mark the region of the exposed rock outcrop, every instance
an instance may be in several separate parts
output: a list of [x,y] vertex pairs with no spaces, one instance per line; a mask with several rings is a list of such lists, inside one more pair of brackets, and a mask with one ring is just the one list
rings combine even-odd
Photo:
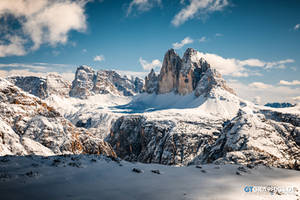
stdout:
[[5,155],[9,154],[20,155],[34,154],[43,155],[66,154],[91,153],[92,154],[102,154],[110,156],[116,156],[110,145],[102,140],[92,136],[86,129],[77,128],[57,112],[54,108],[49,106],[42,100],[26,93],[22,91],[8,81],[0,78],[0,155]]
[[189,47],[184,54],[182,60],[176,53],[172,48],[165,54],[163,64],[159,75],[157,80],[153,70],[146,78],[145,85],[145,91],[149,93],[153,93],[162,94],[166,93],[173,92],[183,95],[188,94],[194,91],[196,96],[205,95],[214,87],[221,87],[226,90],[234,94],[234,90],[229,87],[226,84],[219,73],[208,64],[200,55],[197,51]]
[[110,134],[107,138],[107,140],[112,146],[119,157],[131,161],[137,161],[147,163],[157,163],[169,165],[186,165],[193,160],[196,156],[200,154],[206,145],[213,144],[220,134],[222,126],[222,122],[217,120],[216,121],[207,119],[200,119],[193,121],[153,120],[147,120],[144,116],[138,115],[127,115],[119,118],[112,126]]
[[71,86],[69,82],[65,80],[58,74],[53,73],[49,73],[46,77],[24,76],[16,76],[8,77],[7,79],[15,85],[25,91],[42,99],[44,99],[52,95],[68,96],[70,90],[70,86]]
[[152,69],[151,71],[145,79],[145,92],[150,93],[156,93],[158,88],[158,76],[156,75],[154,70]]
[[178,165],[201,164],[212,163],[230,163],[246,165],[251,165],[262,164],[268,166],[280,167],[300,170],[300,161],[299,128],[293,121],[285,122],[285,119],[275,121],[270,119],[263,114],[259,113],[255,114],[240,110],[237,116],[228,121],[214,120],[207,118],[196,118],[191,121],[185,119],[178,121],[174,119],[170,120],[150,120],[141,115],[131,115],[120,117],[113,125],[107,140],[112,146],[119,157],[131,161],[137,161],[147,163],[157,163],[169,165],[173,164]]
[[137,93],[141,92],[143,88],[143,80],[137,77],[134,79],[128,79],[126,76],[122,77],[115,71],[106,70],[94,71],[91,67],[85,66],[81,66],[77,68],[74,81],[73,80],[71,89],[70,96],[75,97],[85,98],[88,96],[96,94],[108,94],[108,93],[116,95],[132,96]]
[[263,114],[258,114],[248,113],[242,110],[241,109],[236,117],[226,123],[219,139],[211,146],[207,146],[204,154],[195,159],[194,163],[200,162],[211,163],[209,162],[222,163],[255,164],[263,164],[269,166],[282,167],[300,170],[300,147],[295,133],[300,128],[294,126],[293,123],[288,123],[281,120],[276,121],[269,119]]

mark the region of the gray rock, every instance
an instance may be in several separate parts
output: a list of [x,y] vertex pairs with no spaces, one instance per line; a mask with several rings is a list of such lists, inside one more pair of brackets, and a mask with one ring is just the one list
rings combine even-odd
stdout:
[[143,173],[143,170],[142,170],[138,168],[133,168],[132,171],[136,173]]
[[46,77],[24,76],[16,76],[8,77],[7,79],[15,85],[25,91],[29,93],[42,99],[44,99],[52,95],[68,96],[69,95],[70,87],[70,83],[62,78],[59,74],[49,73]]
[[94,71],[91,67],[85,66],[81,66],[77,68],[70,92],[70,96],[74,97],[85,98],[92,95],[99,94],[109,94],[129,96],[133,96],[134,94],[142,92],[144,84],[143,80],[137,77],[130,79],[126,77],[128,76],[121,77],[117,72],[108,70],[104,70]]
[[194,91],[196,96],[204,95],[208,95],[211,90],[216,87],[221,87],[226,90],[234,94],[234,90],[227,86],[225,82],[222,78],[220,74],[207,63],[203,58],[199,58],[197,51],[189,47],[184,54],[182,60],[176,53],[173,49],[168,50],[165,55],[162,67],[160,72],[158,76],[155,75],[153,68],[145,80],[145,91],[148,93],[153,93],[162,94],[166,93],[173,92],[183,95],[188,94]]

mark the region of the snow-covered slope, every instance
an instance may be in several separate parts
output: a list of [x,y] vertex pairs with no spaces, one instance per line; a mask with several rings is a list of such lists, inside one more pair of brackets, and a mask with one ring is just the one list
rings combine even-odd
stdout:
[[66,154],[81,153],[97,153],[111,156],[115,155],[109,144],[98,138],[94,137],[85,129],[76,128],[76,127],[63,117],[52,107],[40,99],[22,91],[7,80],[0,78],[0,155],[8,155],[6,154],[21,155],[33,154],[42,155]]
[[[8,157],[0,158],[1,167],[0,176],[0,189],[1,199],[10,199],[21,200],[25,199],[36,200],[46,200],[87,199],[91,200],[106,199],[122,200],[126,199],[135,200],[165,200],[169,199],[176,200],[210,200],[214,199],[231,200],[251,200],[255,199],[274,200],[295,200],[299,199],[300,191],[299,172],[292,170],[270,168],[261,166],[253,168],[249,168],[238,165],[217,165],[211,164],[207,165],[182,167],[166,166],[153,164],[130,163],[125,161],[115,162],[103,157],[82,155],[42,157],[35,156],[27,157]],[[141,173],[134,172],[140,170]]]

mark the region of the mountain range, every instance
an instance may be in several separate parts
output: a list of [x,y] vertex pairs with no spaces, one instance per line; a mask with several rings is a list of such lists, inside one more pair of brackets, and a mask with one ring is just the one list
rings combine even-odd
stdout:
[[0,79],[0,155],[26,155],[31,154],[47,156],[51,155],[74,154],[101,154],[112,157],[118,157],[125,160],[169,165],[216,164],[240,164],[250,166],[260,164],[270,166],[300,170],[300,107],[275,108],[256,105],[238,97],[234,90],[230,88],[217,70],[201,57],[199,52],[189,47],[181,58],[173,49],[168,50],[165,55],[162,66],[158,74],[152,69],[144,80],[120,75],[115,71],[103,70],[96,71],[87,66],[81,66],[77,68],[74,79],[71,83],[65,80],[59,74],[50,74],[45,77],[17,76]]

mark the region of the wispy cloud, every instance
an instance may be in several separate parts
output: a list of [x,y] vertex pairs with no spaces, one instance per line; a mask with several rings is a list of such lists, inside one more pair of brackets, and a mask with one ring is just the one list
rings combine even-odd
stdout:
[[153,60],[150,62],[149,62],[145,60],[141,58],[143,57],[140,57],[139,60],[140,63],[143,68],[143,69],[148,71],[152,69],[159,68],[163,65],[162,64],[158,59]]
[[204,37],[202,37],[198,40],[201,44],[201,42],[206,42],[207,41],[206,37],[202,36]]
[[[55,46],[58,44],[66,44],[68,40],[68,34],[70,30],[85,31],[86,27],[86,19],[84,7],[87,1],[83,0],[79,1],[72,1],[66,0],[54,1],[50,0],[28,1],[21,0],[17,1],[6,0],[2,0],[0,8],[0,18],[10,15],[14,17],[13,19],[17,21],[20,25],[20,29],[16,30],[14,26],[7,26],[9,30],[5,34],[0,41],[0,57],[15,55],[19,56],[24,55],[29,51],[36,50],[42,45],[46,43]],[[10,23],[10,20],[5,20],[5,23]]]
[[218,37],[222,37],[224,35],[220,33],[216,33],[215,36]]
[[297,102],[300,102],[300,96],[296,96],[298,97],[293,97],[293,100]]
[[294,80],[290,82],[289,81],[281,80],[280,81],[278,84],[280,85],[291,86],[300,85],[300,81],[298,80]]
[[113,69],[115,71],[121,75],[121,76],[134,77],[138,77],[142,79],[146,78],[144,77],[147,76],[149,72],[147,71],[142,72],[130,71],[123,70]]
[[300,24],[297,24],[294,26],[294,30],[299,30],[300,28]]
[[93,60],[96,61],[101,62],[105,60],[105,59],[104,55],[99,55],[95,56]]
[[189,37],[185,37],[181,42],[177,42],[172,44],[174,49],[179,49],[188,44],[190,44],[194,42],[194,40]]
[[129,5],[127,11],[126,16],[129,16],[133,11],[135,9],[139,12],[144,12],[148,11],[154,7],[156,6],[160,6],[161,4],[161,0],[132,0]]
[[248,85],[251,87],[257,89],[264,89],[262,90],[269,88],[273,87],[271,86],[273,85],[266,84],[262,82],[254,82]]
[[215,68],[223,75],[233,76],[238,77],[259,76],[262,74],[252,69],[250,69],[254,67],[264,69],[279,68],[286,67],[285,64],[292,63],[295,61],[292,59],[287,59],[278,61],[268,62],[263,61],[255,58],[245,59],[247,60],[241,60],[234,58],[225,58],[216,54],[206,53],[199,52],[199,57],[203,57],[207,62],[211,64],[211,66]]
[[0,63],[0,77],[17,76],[17,75],[24,76],[37,76],[42,77],[40,76],[45,76],[49,73],[57,73],[61,75],[67,80],[73,80],[74,78],[74,74],[71,69],[75,70],[75,66],[67,64],[49,63],[10,63],[6,64]]
[[185,7],[179,11],[179,13],[175,15],[175,16],[171,22],[174,26],[179,26],[186,22],[187,20],[195,18],[197,16],[203,19],[205,17],[210,13],[223,10],[223,9],[229,5],[229,4],[228,0],[190,0],[190,4]]
[[272,68],[285,69],[286,67],[286,65],[284,64],[292,63],[296,62],[292,59],[284,59],[286,60],[282,60],[274,62],[266,62],[266,66],[264,66],[268,69]]
[[21,71],[36,73],[56,72],[60,72],[60,73],[68,71],[73,67],[75,66],[67,64],[47,63],[7,63],[9,64],[0,63],[0,70],[8,72],[10,72],[10,74],[13,74],[14,71],[23,72]]
[[[261,82],[254,82],[247,85],[236,80],[228,80],[228,84],[234,89],[241,98],[246,99],[255,103],[266,104],[264,103],[273,102],[296,102],[300,100],[300,88],[292,88],[285,86],[283,86],[273,85]],[[259,100],[259,102],[256,101]]]

